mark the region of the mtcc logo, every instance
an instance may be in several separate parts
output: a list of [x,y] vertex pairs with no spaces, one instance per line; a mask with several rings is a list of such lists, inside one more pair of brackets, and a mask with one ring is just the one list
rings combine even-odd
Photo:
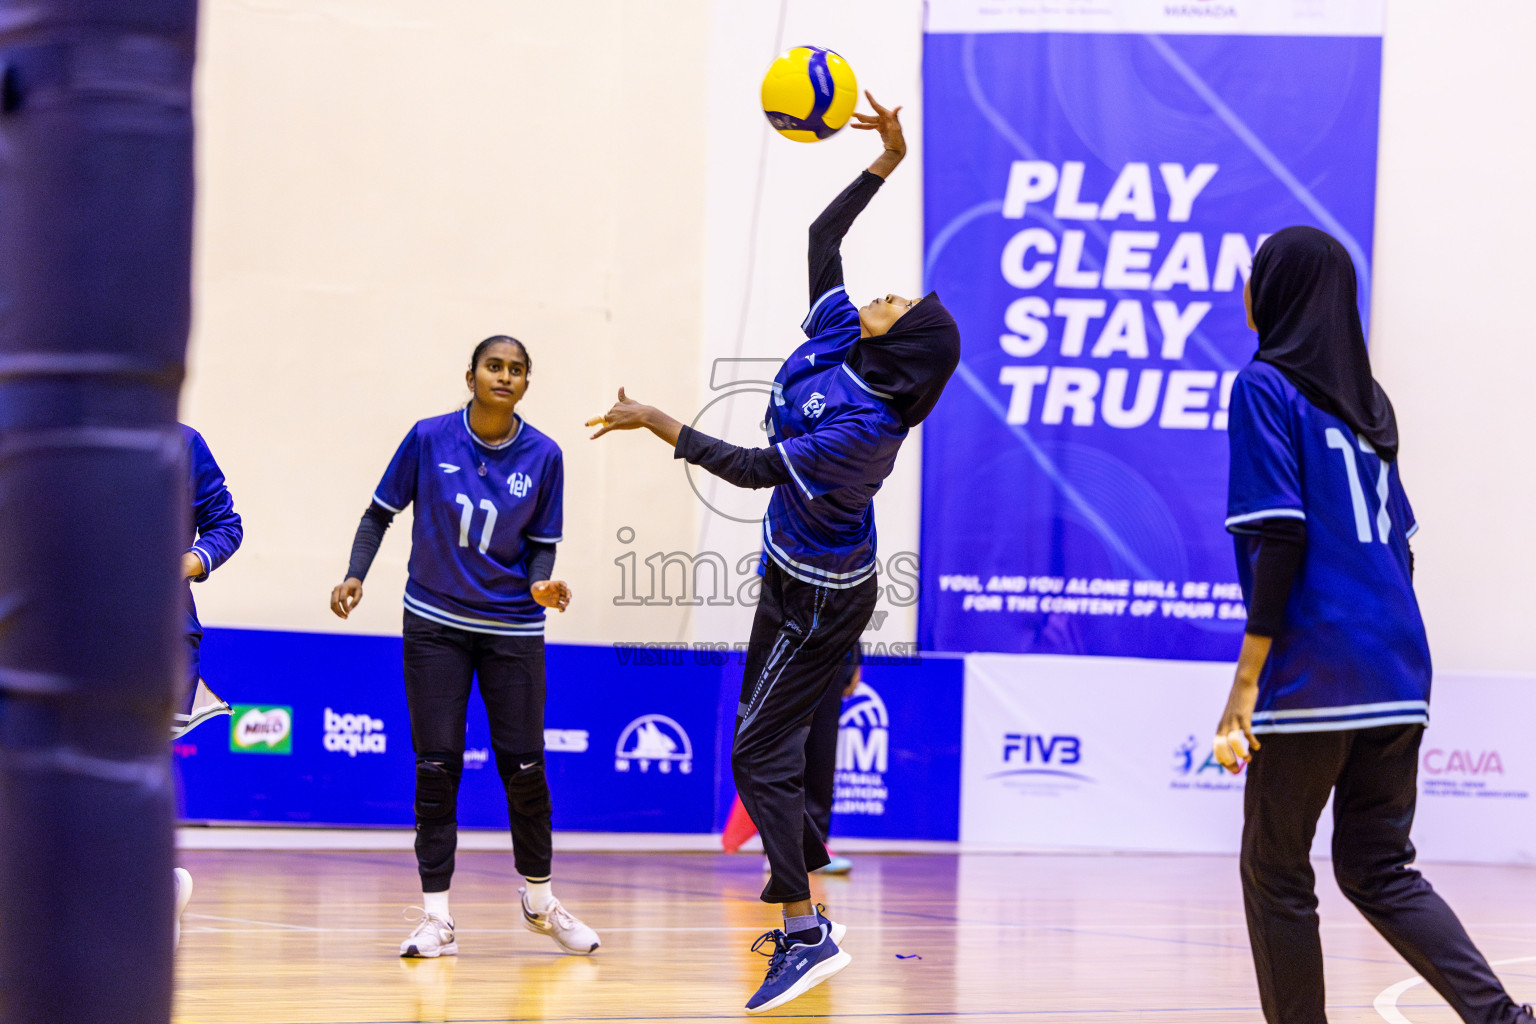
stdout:
[[691,774],[693,754],[691,743],[686,731],[674,720],[661,714],[647,714],[631,722],[621,733],[615,752],[615,771],[630,772],[632,764],[638,763],[640,772],[648,773],[653,763],[661,774],[670,774],[675,763],[680,774]]
[[324,749],[329,752],[345,752],[354,758],[360,753],[385,753],[387,745],[384,721],[365,714],[338,714],[328,707],[324,708]]
[[514,497],[521,498],[526,496],[533,488],[533,477],[519,471],[512,473],[509,477],[509,491]]
[[805,415],[811,418],[816,419],[820,417],[824,411],[825,407],[825,396],[818,392],[814,392],[807,401],[803,404],[802,409]]
[[889,765],[889,715],[883,700],[873,688],[861,681],[852,695],[844,700],[839,722],[833,811],[840,814],[884,815],[889,793],[884,777]]

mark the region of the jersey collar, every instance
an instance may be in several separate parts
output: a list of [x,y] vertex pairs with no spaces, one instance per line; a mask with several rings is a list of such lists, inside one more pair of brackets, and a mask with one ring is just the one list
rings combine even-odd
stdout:
[[525,423],[524,419],[520,416],[516,416],[517,425],[512,436],[499,444],[490,444],[482,440],[471,428],[468,419],[468,404],[463,409],[461,415],[464,428],[472,442],[479,447],[494,451],[504,450],[514,444],[520,436]]

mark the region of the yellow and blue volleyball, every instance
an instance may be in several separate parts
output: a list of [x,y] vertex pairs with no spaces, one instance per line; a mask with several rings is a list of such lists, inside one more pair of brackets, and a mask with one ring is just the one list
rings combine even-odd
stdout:
[[819,47],[800,46],[788,50],[773,61],[763,80],[761,94],[763,110],[770,124],[785,137],[798,142],[814,142],[830,137],[846,124],[854,110],[857,99],[857,82],[851,67],[838,53]]

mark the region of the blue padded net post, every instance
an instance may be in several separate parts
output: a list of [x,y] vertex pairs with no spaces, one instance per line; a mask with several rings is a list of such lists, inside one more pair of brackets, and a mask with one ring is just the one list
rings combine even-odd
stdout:
[[189,324],[192,220],[192,85],[196,0],[0,0],[0,937],[0,1023],[166,1024],[172,994],[173,802],[167,732],[181,672],[181,590],[177,570],[189,513],[175,417]]

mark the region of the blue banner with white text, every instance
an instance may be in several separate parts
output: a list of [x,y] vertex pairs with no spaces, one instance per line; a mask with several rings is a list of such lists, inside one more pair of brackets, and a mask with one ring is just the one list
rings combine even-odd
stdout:
[[1217,660],[1235,657],[1245,617],[1231,540],[1224,531],[1227,472],[1226,411],[1233,379],[1258,348],[1245,317],[1242,294],[1255,250],[1266,236],[1287,225],[1310,223],[1338,237],[1356,262],[1363,315],[1369,303],[1381,55],[1380,34],[1219,35],[1203,22],[1204,35],[1105,31],[930,31],[925,38],[925,277],[959,321],[964,341],[961,366],[925,427],[919,640],[923,649]]

